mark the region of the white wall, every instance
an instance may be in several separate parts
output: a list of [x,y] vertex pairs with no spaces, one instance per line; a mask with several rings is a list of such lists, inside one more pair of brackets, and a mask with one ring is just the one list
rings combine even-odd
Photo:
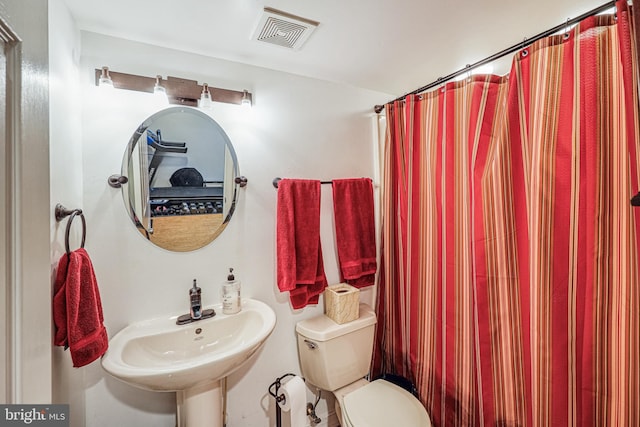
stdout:
[[[50,196],[52,207],[59,203],[70,209],[83,208],[82,162],[81,113],[78,79],[78,68],[80,60],[80,33],[63,1],[49,1],[49,44],[50,134]],[[84,419],[84,394],[82,389],[84,382],[84,369],[73,369],[69,353],[60,347],[54,347],[52,357],[53,370],[52,379],[52,403],[73,403],[70,407],[71,419]],[[67,224],[67,219],[57,223],[51,214],[51,270],[54,275],[58,261],[65,251],[64,237]],[[81,229],[80,219],[75,219],[72,225],[70,236],[70,250],[76,249],[80,243]]]
[[[87,218],[88,230],[86,247],[92,258],[100,286],[106,324],[110,337],[132,321],[188,310],[188,289],[194,277],[202,288],[204,305],[220,302],[219,289],[229,267],[233,267],[242,283],[243,296],[257,298],[269,304],[277,314],[277,326],[265,346],[252,362],[229,377],[229,426],[275,426],[274,404],[267,391],[270,383],[287,372],[299,373],[294,327],[298,320],[322,313],[322,305],[294,312],[290,307],[287,295],[279,293],[275,281],[275,214],[276,192],[272,185],[273,177],[328,179],[347,177],[375,177],[372,106],[390,99],[389,95],[94,34],[83,32],[80,79],[82,97],[83,207]],[[240,192],[239,205],[228,227],[215,241],[205,248],[189,253],[172,253],[153,246],[136,231],[124,209],[121,191],[107,186],[107,176],[120,172],[123,153],[131,135],[139,123],[154,112],[149,94],[119,90],[107,96],[94,85],[94,69],[104,65],[115,71],[152,76],[158,74],[189,78],[215,86],[238,90],[246,89],[253,93],[254,107],[248,114],[238,106],[215,103],[211,115],[227,132],[236,150],[241,174],[248,178],[248,186]],[[122,425],[174,427],[174,393],[153,393],[135,389],[108,376],[97,362],[85,368],[82,389],[86,406],[85,420],[73,420],[71,425],[96,427]],[[323,186],[321,232],[326,272],[330,284],[339,282],[334,241],[330,186]],[[323,400],[319,407],[319,416],[327,419],[327,403]],[[374,291],[363,292],[362,300],[372,302]]]

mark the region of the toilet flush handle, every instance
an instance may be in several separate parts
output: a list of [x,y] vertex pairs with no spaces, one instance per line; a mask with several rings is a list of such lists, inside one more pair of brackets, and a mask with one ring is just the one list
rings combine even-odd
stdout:
[[306,345],[307,345],[310,350],[314,350],[318,348],[318,344],[312,341],[305,339],[304,341]]

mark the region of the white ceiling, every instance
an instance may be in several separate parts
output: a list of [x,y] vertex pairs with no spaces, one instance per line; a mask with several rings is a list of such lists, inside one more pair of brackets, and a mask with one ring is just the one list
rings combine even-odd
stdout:
[[[347,84],[398,96],[413,90],[541,32],[604,4],[606,0],[108,0],[65,0],[77,22],[80,29],[229,60]],[[250,39],[264,7],[270,7],[320,22],[319,26],[301,50],[295,51]]]

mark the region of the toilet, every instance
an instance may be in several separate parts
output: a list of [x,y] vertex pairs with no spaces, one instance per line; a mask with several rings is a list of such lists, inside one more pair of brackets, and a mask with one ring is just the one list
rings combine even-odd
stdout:
[[336,413],[342,427],[384,427],[393,426],[432,427],[430,419],[427,412],[419,400],[403,388],[381,379],[370,382],[364,378],[369,372],[372,355],[376,317],[375,313],[370,306],[360,303],[360,318],[343,324],[338,324],[325,315],[310,318],[297,323],[296,328],[299,356],[302,374],[307,382],[323,390],[332,392],[335,397]]

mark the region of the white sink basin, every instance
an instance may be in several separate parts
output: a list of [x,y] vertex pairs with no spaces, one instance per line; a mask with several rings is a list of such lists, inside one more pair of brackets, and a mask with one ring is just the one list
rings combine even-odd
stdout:
[[275,327],[275,312],[263,302],[251,299],[242,299],[242,312],[232,315],[223,315],[221,305],[205,308],[213,308],[217,313],[214,317],[183,325],[176,325],[177,315],[137,322],[126,327],[114,336],[109,343],[109,349],[102,359],[102,367],[113,376],[134,386],[155,391],[180,391],[189,389],[201,384],[218,381],[238,368],[258,350]]

